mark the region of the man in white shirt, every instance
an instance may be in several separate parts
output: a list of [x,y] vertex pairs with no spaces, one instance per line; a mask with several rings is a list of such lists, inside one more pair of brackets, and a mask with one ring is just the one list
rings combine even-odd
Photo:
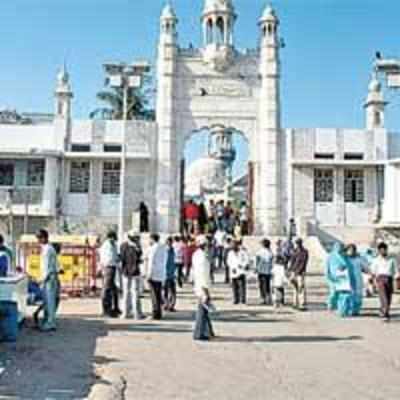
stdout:
[[57,296],[58,290],[58,269],[57,254],[54,248],[49,242],[49,235],[47,231],[43,229],[38,231],[36,236],[39,242],[41,249],[41,281],[43,285],[44,305],[44,320],[40,327],[41,331],[56,331],[56,326]]
[[152,319],[157,320],[162,319],[162,288],[166,278],[166,272],[167,254],[166,247],[159,242],[160,238],[158,234],[152,234],[150,238],[150,245],[147,257],[147,263],[148,263],[146,276],[148,281],[151,296],[152,306]]
[[214,236],[215,245],[216,253],[216,267],[218,268],[222,268],[223,266],[223,259],[225,243],[227,235],[225,231],[218,229]]
[[388,256],[388,247],[386,243],[382,243],[378,245],[378,255],[372,263],[370,268],[373,275],[375,276],[380,300],[381,306],[381,317],[386,322],[390,322],[390,311],[394,289],[394,278],[396,274],[397,267],[394,258]]
[[117,270],[119,263],[119,259],[117,243],[117,235],[114,231],[110,231],[107,235],[106,239],[100,248],[99,251],[100,264],[102,269],[103,277],[102,305],[103,311],[103,315],[108,317],[117,318],[121,313],[119,306],[119,294],[116,282],[117,275],[119,271]]
[[242,245],[241,240],[235,240],[233,248],[229,253],[227,259],[227,263],[229,267],[232,281],[233,297],[233,304],[246,304],[247,292],[247,282],[246,275],[250,265],[250,260],[249,255],[247,251]]
[[196,321],[194,331],[194,340],[206,341],[215,336],[213,330],[209,314],[209,308],[211,305],[211,297],[210,293],[211,283],[211,269],[209,259],[206,252],[207,242],[207,238],[201,234],[196,240],[198,248],[194,254],[192,263],[194,286],[194,292],[198,300],[198,310],[196,316]]

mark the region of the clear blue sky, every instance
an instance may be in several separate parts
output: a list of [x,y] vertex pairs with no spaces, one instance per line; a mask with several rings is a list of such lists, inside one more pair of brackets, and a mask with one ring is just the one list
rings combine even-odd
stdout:
[[[24,111],[52,111],[54,82],[57,69],[67,58],[75,92],[74,115],[79,118],[86,117],[95,106],[95,94],[103,85],[102,63],[107,60],[130,60],[137,57],[154,60],[158,33],[158,19],[164,0],[2,0],[0,6],[0,108],[5,106]],[[387,55],[400,55],[400,2],[396,0],[275,0],[273,3],[281,19],[281,32],[287,45],[282,54],[283,77],[282,82],[283,123],[285,127],[362,127],[364,123],[363,104],[374,54],[377,49]],[[236,27],[236,44],[238,48],[256,47],[258,36],[257,21],[266,0],[234,0],[239,16]],[[173,0],[179,19],[180,44],[186,46],[192,41],[196,46],[200,40],[200,26],[199,21],[203,0]],[[389,95],[394,100],[388,111],[388,125],[397,129],[400,104],[398,96]]]

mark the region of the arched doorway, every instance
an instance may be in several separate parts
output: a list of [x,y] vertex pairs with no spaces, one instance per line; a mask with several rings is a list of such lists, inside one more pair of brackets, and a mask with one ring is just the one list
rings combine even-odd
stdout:
[[[226,204],[229,200],[239,218],[241,205],[245,203],[248,209],[248,226],[251,226],[252,206],[252,172],[250,158],[250,146],[244,133],[234,128],[221,125],[215,125],[194,130],[186,136],[182,148],[182,157],[180,173],[180,191],[181,207],[191,199],[198,204],[203,203],[209,209],[210,204],[223,200]],[[182,230],[184,227],[184,218],[182,213],[180,224]],[[245,234],[249,234],[248,228]]]

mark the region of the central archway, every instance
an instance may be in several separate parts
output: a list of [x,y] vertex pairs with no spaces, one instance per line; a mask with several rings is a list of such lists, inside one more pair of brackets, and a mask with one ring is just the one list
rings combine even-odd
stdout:
[[[226,204],[229,200],[235,210],[239,214],[240,207],[243,202],[248,206],[249,212],[248,228],[245,233],[250,234],[249,229],[252,225],[252,211],[253,201],[251,157],[249,153],[251,149],[247,135],[234,127],[220,124],[215,124],[192,130],[184,136],[184,140],[181,147],[180,178],[180,206],[182,211],[184,205],[189,199],[193,200],[198,204],[204,204],[209,211],[210,204],[223,200]],[[184,229],[184,216],[181,212],[180,229]]]

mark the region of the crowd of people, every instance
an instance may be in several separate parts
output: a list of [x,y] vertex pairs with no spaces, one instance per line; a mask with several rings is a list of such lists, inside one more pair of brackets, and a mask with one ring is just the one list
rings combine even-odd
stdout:
[[[263,239],[260,250],[252,256],[244,245],[241,239],[230,235],[225,231],[218,229],[214,234],[191,236],[185,240],[181,235],[169,236],[163,243],[158,234],[151,234],[148,250],[143,253],[139,234],[130,231],[126,240],[118,250],[117,239],[115,232],[109,232],[99,252],[99,262],[102,269],[104,282],[102,300],[103,316],[144,319],[141,301],[142,291],[141,279],[143,275],[149,289],[152,309],[150,319],[161,320],[165,312],[176,312],[178,297],[177,287],[181,288],[186,284],[192,285],[200,303],[197,312],[197,320],[194,337],[199,340],[209,339],[213,334],[209,312],[213,307],[211,296],[211,288],[217,272],[221,271],[226,283],[232,286],[232,301],[234,305],[247,303],[247,291],[248,277],[256,275],[259,283],[260,301],[261,305],[273,305],[277,310],[285,304],[285,286],[291,284],[294,293],[293,306],[299,309],[306,309],[306,294],[305,279],[309,257],[301,239],[296,239],[295,244],[290,240],[284,243],[278,241],[275,253],[271,248],[271,240]],[[119,306],[119,288],[122,288],[122,311]]]
[[220,200],[216,202],[212,198],[207,205],[203,202],[196,203],[193,199],[191,199],[183,205],[182,214],[184,225],[184,231],[186,235],[195,234],[202,234],[207,233],[214,234],[217,230],[221,230],[227,232],[232,235],[241,236],[248,235],[250,230],[249,221],[249,209],[245,201],[236,206],[232,201]]
[[[164,313],[176,312],[179,307],[179,288],[189,285],[198,300],[198,305],[194,336],[195,340],[208,340],[214,336],[210,315],[215,309],[212,297],[212,287],[216,280],[217,273],[223,277],[223,282],[231,286],[233,305],[247,305],[249,279],[257,278],[260,304],[264,306],[273,306],[277,312],[288,303],[296,310],[307,311],[307,271],[310,259],[309,251],[305,247],[302,239],[293,237],[293,229],[285,241],[279,240],[273,244],[267,237],[261,241],[258,251],[251,253],[241,238],[230,234],[228,230],[217,228],[213,233],[184,236],[178,234],[162,240],[158,234],[151,234],[149,246],[143,251],[140,233],[132,231],[127,234],[126,240],[119,244],[116,232],[110,231],[98,250],[98,265],[103,281],[101,303],[104,317],[141,320],[145,318],[142,304],[145,288],[149,290],[151,303],[151,320],[162,320]],[[344,317],[361,315],[364,297],[378,294],[381,306],[381,317],[386,321],[390,321],[390,310],[398,267],[394,258],[389,255],[388,246],[381,242],[375,251],[370,249],[361,254],[355,245],[336,244],[328,257],[326,264],[326,278],[329,290],[327,302],[328,309]],[[56,330],[56,315],[60,300],[60,271],[57,259],[59,251],[58,246],[50,244],[48,231],[42,229],[36,235],[41,248],[41,278],[42,303],[34,315],[38,325],[44,331]],[[4,260],[11,255],[0,235],[0,273],[4,275]],[[285,295],[289,287],[293,296],[292,301],[288,302]]]
[[360,315],[363,305],[363,301],[364,297],[370,297],[378,293],[380,301],[380,316],[387,323],[390,319],[390,311],[395,283],[395,278],[399,271],[395,258],[390,256],[387,244],[382,242],[377,247],[377,253],[370,249],[363,254],[359,252],[355,244],[345,245],[340,243],[336,244],[328,259],[326,266],[326,276],[329,288],[328,306],[329,310],[336,311],[343,317],[356,316]]

